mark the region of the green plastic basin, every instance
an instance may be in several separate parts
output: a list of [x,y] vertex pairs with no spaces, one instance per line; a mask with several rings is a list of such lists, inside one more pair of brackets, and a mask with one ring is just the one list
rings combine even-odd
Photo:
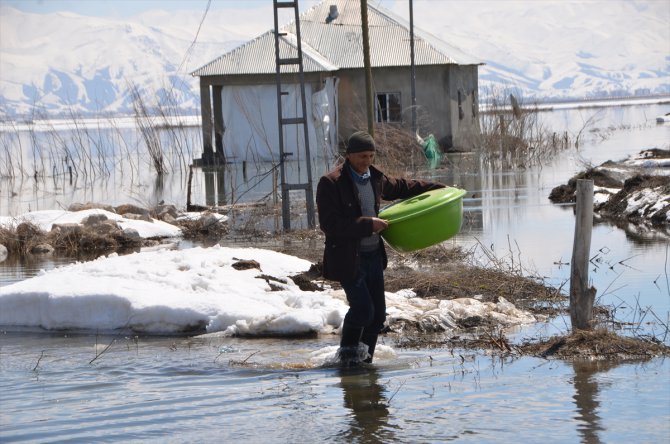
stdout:
[[452,237],[460,231],[462,220],[462,198],[466,194],[465,190],[452,187],[448,187],[440,189],[433,190],[391,205],[380,211],[379,217],[386,220],[390,226],[380,233],[387,243],[396,250],[405,252],[414,251],[434,245]]

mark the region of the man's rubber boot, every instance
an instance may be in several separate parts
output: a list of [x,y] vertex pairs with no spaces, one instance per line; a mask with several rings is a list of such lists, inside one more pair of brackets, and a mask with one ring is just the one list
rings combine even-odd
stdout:
[[364,329],[361,338],[361,342],[368,346],[368,357],[363,361],[366,363],[371,363],[372,361],[376,346],[378,336],[378,332],[369,332]]
[[358,346],[362,332],[362,328],[343,325],[340,346],[337,353],[337,358],[340,364],[344,367],[353,367],[358,365],[362,362],[359,357]]

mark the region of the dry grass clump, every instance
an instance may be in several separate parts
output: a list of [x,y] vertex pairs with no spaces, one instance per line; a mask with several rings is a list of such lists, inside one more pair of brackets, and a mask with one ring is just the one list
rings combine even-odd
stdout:
[[116,251],[125,247],[131,247],[140,244],[137,242],[132,242],[125,238],[114,233],[101,233],[92,228],[82,226],[80,230],[66,231],[55,230],[51,231],[47,237],[48,241],[54,248],[57,252],[72,255],[76,255],[80,253],[91,253],[96,252],[103,253]]
[[6,247],[9,255],[16,255],[23,256],[30,253],[34,247],[38,246],[46,241],[46,233],[33,223],[27,222],[23,222],[15,227],[0,227],[0,243]]
[[494,326],[487,326],[476,332],[426,335],[422,333],[405,335],[396,339],[397,346],[408,348],[442,348],[446,346],[461,349],[483,349],[506,355],[534,356],[547,359],[559,359],[578,362],[604,362],[642,361],[657,357],[670,357],[670,347],[658,341],[641,338],[621,336],[607,329],[601,328],[588,331],[579,330],[567,335],[558,336],[543,340],[529,340],[521,344],[513,344],[507,338],[502,329]]
[[22,222],[14,228],[0,227],[0,244],[5,245],[10,256],[23,257],[45,251],[51,251],[40,247],[48,244],[57,253],[66,255],[77,256],[83,253],[105,253],[139,247],[144,241],[140,238],[127,237],[120,229],[113,229],[107,225],[102,230],[100,225],[68,227],[64,229],[54,229],[47,233],[36,225],[30,222]]
[[589,331],[578,330],[569,335],[554,337],[543,341],[529,342],[517,347],[521,353],[547,358],[557,358],[566,359],[585,358],[604,360],[627,360],[646,359],[659,356],[670,356],[670,347],[662,343],[641,338],[620,336],[610,330],[600,328]]
[[403,266],[387,270],[385,279],[387,291],[393,292],[402,289],[410,288],[420,297],[427,297],[439,299],[471,298],[477,296],[482,302],[497,302],[499,297],[503,297],[518,308],[530,311],[536,314],[554,315],[565,309],[566,298],[557,289],[548,286],[536,279],[494,269],[470,266],[462,262],[448,261],[440,261],[418,269]]
[[417,251],[400,253],[390,248],[387,248],[388,255],[390,260],[402,264],[417,262],[425,263],[427,264],[441,262],[463,262],[471,258],[472,252],[464,250],[461,246],[449,244],[441,243]]
[[[421,349],[441,348],[448,347],[455,349],[482,350],[492,350],[497,352],[501,352],[506,354],[512,352],[516,349],[514,345],[510,344],[503,331],[500,327],[485,322],[478,325],[476,332],[463,330],[447,332],[440,332],[432,334],[420,331],[416,332],[411,332],[395,338],[395,345],[402,348]],[[468,326],[460,326],[465,330]]]
[[13,252],[19,251],[20,246],[14,230],[0,226],[0,245],[4,245],[10,254]]
[[228,225],[223,223],[215,223],[205,218],[200,218],[195,220],[181,220],[177,221],[177,225],[181,228],[183,237],[186,239],[197,240],[205,240],[209,239],[214,240],[225,237],[229,233]]

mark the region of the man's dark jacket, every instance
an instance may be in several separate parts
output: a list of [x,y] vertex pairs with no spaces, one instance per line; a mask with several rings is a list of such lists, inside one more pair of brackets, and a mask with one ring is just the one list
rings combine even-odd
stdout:
[[[316,197],[320,228],[326,234],[323,262],[323,276],[327,279],[338,281],[347,281],[355,278],[359,257],[360,240],[373,234],[372,221],[369,217],[363,218],[359,193],[349,170],[349,161],[323,176],[318,183]],[[381,200],[390,201],[412,197],[427,191],[444,187],[444,184],[388,177],[381,171],[371,166],[370,172],[375,198],[375,214],[379,213]],[[385,269],[387,264],[387,256],[381,238],[380,243]]]

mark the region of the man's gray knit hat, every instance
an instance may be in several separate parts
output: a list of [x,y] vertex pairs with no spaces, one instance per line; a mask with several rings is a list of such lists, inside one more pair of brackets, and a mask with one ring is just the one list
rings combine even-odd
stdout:
[[375,145],[374,140],[371,135],[364,131],[357,131],[350,136],[348,140],[346,154],[367,151],[375,151]]

